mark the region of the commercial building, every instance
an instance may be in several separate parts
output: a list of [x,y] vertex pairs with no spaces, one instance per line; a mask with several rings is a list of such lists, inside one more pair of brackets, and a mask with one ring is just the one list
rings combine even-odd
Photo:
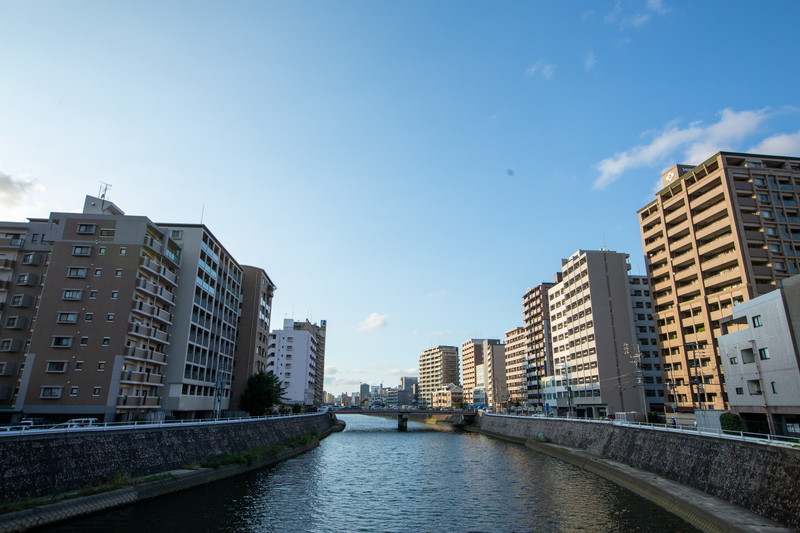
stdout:
[[[800,364],[798,360],[797,338],[800,333],[800,275],[781,280],[781,288],[733,307],[731,317],[722,321],[721,326],[723,334],[717,339],[727,385],[730,411],[739,416],[746,431],[800,437]],[[735,325],[736,331],[726,333],[730,325]]]
[[287,403],[321,406],[323,401],[321,380],[324,375],[324,357],[326,334],[326,321],[322,320],[319,325],[306,321],[296,322],[292,319],[284,319],[283,329],[271,331],[270,339],[267,370],[277,375],[286,390],[285,398]]
[[734,305],[775,290],[780,279],[800,272],[796,256],[800,248],[800,198],[797,191],[800,186],[800,158],[770,156],[720,151],[698,166],[676,165],[663,174],[661,189],[654,200],[638,211],[656,322],[663,377],[668,387],[667,410],[691,412],[695,409],[724,409],[727,403],[722,366],[716,339],[721,333],[720,321],[730,314]]
[[521,326],[505,332],[505,369],[508,397],[508,402],[512,405],[523,405],[527,404],[528,398],[528,337],[526,329]]
[[451,383],[460,386],[458,348],[454,346],[445,346],[441,345],[426,349],[419,355],[419,394],[418,401],[421,407],[430,407],[433,403],[433,392]]
[[247,385],[248,378],[259,372],[266,372],[267,366],[270,322],[272,301],[276,287],[265,271],[261,268],[243,265],[242,298],[242,308],[233,371],[233,381],[231,385],[231,411],[238,411],[240,398]]
[[627,254],[604,250],[594,251],[579,250],[567,259],[562,260],[562,280],[548,291],[554,371],[553,375],[546,377],[544,391],[547,410],[557,409],[558,414],[592,418],[604,416],[621,411],[642,411],[641,393],[636,378],[637,367],[630,356],[630,349],[637,343],[634,331],[628,274]]

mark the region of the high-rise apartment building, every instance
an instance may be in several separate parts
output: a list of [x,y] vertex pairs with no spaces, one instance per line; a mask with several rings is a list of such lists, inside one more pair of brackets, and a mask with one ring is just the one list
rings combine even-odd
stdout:
[[630,356],[639,364],[639,373],[637,377],[637,386],[641,385],[640,391],[644,391],[648,412],[662,413],[664,409],[664,388],[661,370],[661,362],[657,346],[657,337],[647,276],[629,275],[631,303],[636,337],[636,346],[629,349]]
[[[548,290],[553,287],[554,283],[542,283],[536,287],[527,289],[523,297],[523,314],[527,345],[526,349],[527,367],[526,371],[527,391],[527,404],[542,407],[544,403],[541,391],[541,380],[546,376],[552,374],[552,355],[550,333],[550,321],[548,295]],[[560,281],[560,272],[556,277],[556,281]]]
[[[24,333],[28,337],[23,344],[17,343],[13,361],[21,371],[14,400],[16,410],[26,414],[54,418],[95,417],[106,421],[159,418],[164,405],[164,377],[176,302],[176,290],[182,250],[166,229],[141,216],[127,216],[114,204],[102,198],[86,197],[83,213],[52,213],[47,220],[32,220],[28,227],[29,235],[16,237],[22,241],[29,239],[30,252],[23,252],[15,285],[11,288],[10,303],[23,303]],[[4,310],[4,337],[10,319],[15,325],[21,322]]]
[[269,334],[272,301],[276,287],[265,271],[261,268],[243,265],[242,300],[242,309],[233,370],[233,381],[231,385],[231,410],[238,411],[240,398],[246,387],[249,377],[259,372],[266,371],[268,354]]
[[242,305],[242,268],[214,235],[203,224],[161,224],[183,248],[181,275],[183,282],[177,287],[177,295],[181,305],[176,307],[166,377],[167,385],[165,407],[168,415],[177,418],[205,418],[214,416],[229,408],[238,326]]
[[418,401],[421,407],[429,407],[433,405],[433,392],[451,383],[460,386],[458,348],[454,346],[440,346],[424,349],[419,358],[419,394]]
[[476,369],[484,363],[482,339],[470,339],[463,342],[461,348],[462,395],[467,405],[472,404],[473,392],[477,385]]
[[482,339],[486,385],[485,387],[486,393],[486,401],[487,405],[497,407],[504,406],[508,406],[508,390],[506,376],[506,367],[505,344],[497,339]]
[[323,401],[321,380],[324,375],[324,356],[326,333],[326,320],[321,321],[319,326],[308,321],[296,322],[292,319],[284,319],[283,329],[273,330],[270,336],[268,370],[276,375],[286,389],[286,403],[321,406]]
[[526,329],[521,326],[505,332],[505,368],[508,396],[508,400],[511,405],[527,405],[528,397],[528,337]]
[[548,291],[549,309],[552,325],[553,375],[545,379],[545,402],[550,409],[557,407],[559,414],[571,413],[580,417],[594,418],[621,411],[642,411],[641,395],[636,378],[637,367],[630,356],[630,349],[636,345],[628,276],[627,254],[604,250],[590,251],[579,250],[567,259],[562,260],[562,280]]
[[721,333],[720,320],[729,315],[733,305],[775,290],[778,281],[800,271],[797,260],[800,236],[800,158],[719,152],[698,166],[675,165],[662,176],[663,187],[656,195],[656,199],[638,212],[652,294],[663,374],[668,389],[667,410],[722,409],[726,407],[726,392],[716,339]]

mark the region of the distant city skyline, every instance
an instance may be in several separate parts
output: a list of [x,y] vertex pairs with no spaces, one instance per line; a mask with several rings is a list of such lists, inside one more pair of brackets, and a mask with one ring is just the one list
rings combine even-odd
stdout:
[[[0,220],[18,220],[80,210],[83,198],[109,183],[108,197],[129,213],[160,221],[203,222],[241,263],[262,267],[274,283],[273,326],[285,318],[327,322],[325,391],[356,391],[361,383],[393,383],[417,373],[418,355],[427,348],[478,338],[498,338],[523,323],[522,298],[527,289],[552,280],[561,260],[578,250],[606,248],[629,254],[633,274],[645,274],[636,210],[654,199],[662,171],[677,163],[697,165],[720,150],[800,156],[800,107],[797,102],[797,76],[786,60],[798,54],[794,23],[800,4],[732,1],[586,2],[526,3],[252,3],[221,5],[184,2],[92,3],[31,2],[2,4],[0,116]],[[721,73],[736,67],[735,82]]]

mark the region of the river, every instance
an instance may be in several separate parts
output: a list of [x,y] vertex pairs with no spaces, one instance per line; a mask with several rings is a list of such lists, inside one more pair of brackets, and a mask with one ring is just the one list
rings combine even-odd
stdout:
[[318,448],[267,469],[60,525],[47,531],[136,533],[147,532],[420,532],[424,531],[453,532],[689,532],[698,530],[650,502],[591,473],[518,445],[472,433],[435,431],[423,424],[410,422],[408,432],[397,432],[395,420],[359,415],[343,415],[348,429],[325,439]]

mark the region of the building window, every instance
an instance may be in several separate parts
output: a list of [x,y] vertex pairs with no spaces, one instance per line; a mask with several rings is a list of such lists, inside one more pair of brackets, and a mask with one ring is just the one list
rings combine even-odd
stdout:
[[93,313],[90,312],[85,314],[85,322],[92,322],[93,318]]
[[66,289],[63,292],[62,300],[79,301],[82,295],[82,290]]
[[66,372],[67,365],[67,361],[47,361],[46,372],[51,373],[62,373]]
[[68,267],[67,278],[86,278],[88,269],[84,267]]
[[115,272],[115,277],[121,277],[123,272],[123,269],[116,269]]
[[97,290],[94,290],[90,291],[90,299],[96,299],[98,294]]
[[10,329],[20,329],[22,322],[18,316],[11,316],[6,319],[4,327]]
[[61,397],[62,387],[41,387],[40,394],[40,398],[45,399],[57,399]]
[[67,336],[53,336],[52,338],[51,347],[60,348],[68,348],[72,346],[73,337]]
[[98,252],[100,256],[101,255],[106,255],[107,249],[106,247],[100,247]]
[[115,317],[115,314],[113,313],[108,313],[107,316],[107,322],[113,322]]
[[70,392],[70,396],[77,396],[78,394],[78,387],[71,387]]
[[36,276],[31,273],[20,274],[17,278],[16,283],[18,285],[27,286],[31,286],[35,284],[36,280]]
[[119,291],[115,291],[117,290],[111,292],[111,299],[118,299],[119,293]]
[[74,246],[72,250],[72,256],[90,256],[92,251],[92,246]]
[[25,305],[25,295],[14,295],[11,299],[10,303],[11,307],[24,307]]
[[737,364],[738,362],[738,358],[736,357],[731,357],[730,359],[730,363],[733,364]]
[[97,276],[101,276],[102,272],[102,269],[100,268],[96,268],[94,271],[94,275]]
[[92,224],[78,224],[77,229],[77,233],[82,234],[94,234],[95,232],[96,225]]
[[[80,346],[88,346],[88,342],[89,338],[85,336],[82,336],[80,340]],[[78,369],[77,367],[76,370]]]
[[737,395],[743,395],[743,388],[741,387],[737,387],[735,390]]
[[766,360],[770,359],[770,356],[768,348],[764,347],[766,348],[761,348],[758,350],[759,356],[761,360]]
[[82,371],[84,362],[82,361],[76,361],[75,364],[75,370],[78,371]]
[[105,361],[102,361],[98,362],[98,371],[104,371],[106,362]]
[[101,391],[101,387],[94,387],[93,390],[93,396],[96,397],[100,396]]
[[119,251],[119,254],[122,255],[126,255],[127,250],[126,247],[121,247]]
[[114,229],[101,229],[100,232],[100,236],[103,237],[112,237],[116,234]]
[[181,239],[182,237],[182,230],[171,230],[171,238],[176,239]]
[[57,315],[57,323],[61,323],[66,324],[76,323],[78,319],[78,312],[59,312]]
[[109,346],[110,344],[110,337],[104,337],[102,341],[102,346]]
[[772,381],[771,384],[771,389],[773,394],[777,394],[776,383],[777,382]]
[[752,323],[754,328],[760,327],[763,325],[761,317],[761,315],[756,315],[752,317]]

